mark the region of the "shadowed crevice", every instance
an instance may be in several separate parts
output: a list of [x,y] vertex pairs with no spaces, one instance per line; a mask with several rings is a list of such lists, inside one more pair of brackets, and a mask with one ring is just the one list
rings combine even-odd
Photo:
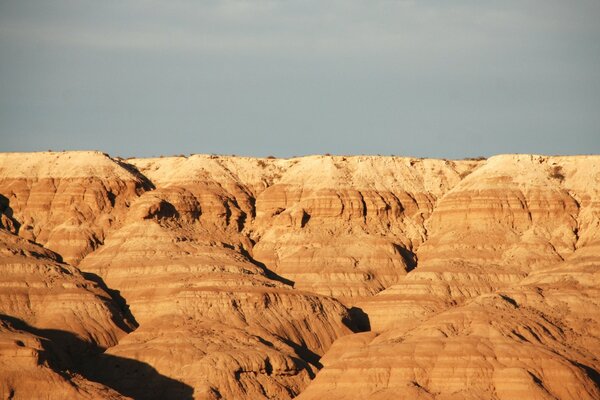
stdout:
[[115,158],[110,158],[121,167],[129,172],[133,175],[137,177],[142,183],[142,187],[144,191],[148,191],[156,189],[156,187],[152,181],[142,173],[139,170],[135,165],[127,163],[127,162],[121,159]]
[[395,244],[394,245],[396,249],[400,254],[404,260],[406,265],[406,272],[410,272],[416,268],[417,266],[417,262],[418,262],[416,253],[413,252],[407,249],[401,245]]
[[126,301],[126,299],[121,296],[120,291],[109,288],[100,276],[93,273],[81,271],[82,276],[86,279],[95,283],[108,294],[112,297],[113,303],[117,305],[122,315],[130,325],[134,327],[134,329],[132,329],[117,318],[113,317],[113,322],[123,330],[128,333],[129,333],[136,329],[139,325],[131,311],[129,306]]
[[0,228],[3,228],[15,234],[18,234],[21,224],[14,217],[13,209],[9,206],[9,200],[5,195],[0,194]]
[[253,264],[259,267],[264,271],[267,278],[277,281],[289,286],[294,287],[295,282],[284,277],[279,275],[270,269],[263,263],[254,259],[249,253],[246,249],[242,248],[238,251],[245,257]]
[[573,362],[575,365],[585,371],[586,375],[593,381],[596,386],[596,387],[600,389],[600,373],[595,369],[586,365],[582,364],[578,362]]
[[353,306],[348,310],[351,321],[345,324],[355,333],[363,332],[367,332],[371,330],[370,320],[368,314],[364,312],[361,308]]
[[309,375],[310,379],[314,379],[316,375],[315,371],[309,366],[313,366],[316,370],[320,370],[323,366],[320,362],[321,356],[307,348],[305,345],[301,345],[289,339],[282,337],[279,338],[288,345],[293,348],[295,353],[307,364],[306,369]]

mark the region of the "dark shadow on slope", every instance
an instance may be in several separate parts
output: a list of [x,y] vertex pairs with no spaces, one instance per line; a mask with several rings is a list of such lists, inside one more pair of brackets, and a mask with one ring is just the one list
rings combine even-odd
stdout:
[[252,257],[245,248],[241,248],[240,253],[250,261],[250,262],[264,270],[266,276],[270,279],[277,281],[290,286],[294,287],[295,282],[279,275],[274,272],[268,268],[265,264],[252,258]]
[[[139,325],[139,324],[131,312],[126,300],[121,296],[120,291],[111,289],[108,287],[101,277],[93,273],[81,271],[84,278],[93,282],[110,295],[113,301],[119,308],[121,314],[127,321],[130,324],[136,329]],[[113,318],[113,322],[127,333],[132,331],[131,327],[127,326],[117,318]]]
[[499,296],[505,301],[512,305],[513,307],[518,308],[519,308],[519,306],[517,302],[512,298],[504,294],[501,294],[500,292]]
[[193,399],[193,388],[184,383],[160,374],[149,364],[135,360],[103,353],[84,363],[79,371],[86,379],[104,384],[126,396],[141,400],[168,399]]
[[23,331],[41,337],[46,357],[43,361],[47,362],[49,367],[66,379],[70,379],[72,373],[79,374],[89,381],[97,382],[113,389],[123,395],[142,400],[167,399],[193,399],[193,388],[181,382],[162,375],[148,364],[135,360],[104,353],[98,348],[92,344],[83,340],[71,332],[53,329],[38,329],[17,318],[0,314],[0,319],[10,324],[14,329]]
[[577,362],[573,362],[576,366],[584,370],[587,375],[595,384],[598,389],[600,389],[600,373],[595,369],[586,365]]
[[[289,339],[284,337],[278,336],[280,340],[294,349],[294,351],[299,358],[299,362],[303,363],[302,368],[306,369],[311,379],[313,379],[316,375],[313,369],[314,368],[317,370],[322,368],[323,366],[320,362],[321,356],[313,352],[304,345],[301,345]],[[258,336],[258,340],[262,343],[270,347],[274,347],[273,343]],[[299,367],[301,365],[296,365]]]
[[[304,345],[301,345],[290,340],[286,338],[280,337],[281,340],[288,345],[293,348],[295,353],[303,360],[308,364],[312,366],[317,370],[324,368],[320,361],[321,356],[313,352]],[[310,368],[307,368],[307,372],[312,380],[316,376],[315,371]]]
[[304,228],[309,221],[311,217],[305,210],[302,210],[301,224],[301,228]]
[[142,173],[139,170],[135,165],[128,163],[124,160],[116,158],[110,158],[120,166],[141,180],[142,184],[142,188],[147,191],[148,190],[152,190],[156,189],[156,188],[152,181]]
[[[0,194],[0,228],[4,228],[10,232],[18,234],[21,225],[13,216],[13,211],[9,204],[9,200],[5,195]],[[2,217],[3,215],[5,220],[3,224]],[[9,226],[4,226],[6,224]]]
[[413,270],[417,267],[417,258],[416,254],[402,246],[397,244],[394,244],[395,247],[405,261],[406,265],[406,272],[409,272]]
[[351,307],[349,310],[349,315],[351,320],[350,323],[344,321],[346,325],[356,333],[363,332],[367,332],[371,330],[370,321],[368,314],[364,312],[361,308],[357,307]]

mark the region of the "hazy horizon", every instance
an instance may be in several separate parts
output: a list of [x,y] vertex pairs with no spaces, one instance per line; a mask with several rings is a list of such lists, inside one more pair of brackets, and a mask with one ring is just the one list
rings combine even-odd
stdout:
[[120,2],[36,1],[0,1],[0,151],[97,150],[121,157],[142,157],[196,153],[229,155],[286,157],[328,153],[344,155],[389,155],[455,159],[511,153],[558,154],[600,154],[600,1],[509,1],[491,5],[473,1],[444,2],[432,1],[255,1],[161,2],[134,0]]
[[228,153],[214,153],[200,152],[184,153],[152,154],[140,156],[138,155],[124,155],[117,153],[111,153],[101,149],[73,149],[57,149],[35,150],[10,150],[8,151],[0,150],[0,153],[14,153],[18,154],[31,153],[55,153],[78,152],[96,152],[106,154],[112,158],[129,159],[156,158],[181,157],[202,156],[232,157],[251,158],[259,158],[288,159],[321,156],[334,157],[388,157],[405,158],[428,159],[451,160],[457,161],[462,160],[486,160],[493,157],[500,156],[517,156],[524,155],[548,157],[578,157],[587,156],[600,157],[599,153],[558,154],[538,153],[499,153],[486,156],[443,157],[436,157],[418,156],[407,154],[385,154],[379,153],[375,154],[357,153],[348,154],[340,153],[319,153],[297,154],[289,156],[261,155],[251,155]]

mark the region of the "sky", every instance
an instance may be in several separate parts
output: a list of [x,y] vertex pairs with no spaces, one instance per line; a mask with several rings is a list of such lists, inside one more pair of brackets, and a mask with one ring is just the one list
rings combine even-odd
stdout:
[[154,1],[132,0],[74,1],[0,1],[0,151],[99,150],[121,157],[205,153],[287,157],[311,154],[372,154],[443,158],[486,157],[499,153],[600,154],[600,0],[438,1],[360,0]]

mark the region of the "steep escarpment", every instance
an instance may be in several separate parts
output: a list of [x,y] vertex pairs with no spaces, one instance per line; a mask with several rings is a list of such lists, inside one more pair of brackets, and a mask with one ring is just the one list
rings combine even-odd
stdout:
[[66,329],[96,345],[104,348],[112,346],[118,342],[118,338],[132,330],[131,324],[127,322],[121,311],[106,291],[96,283],[85,278],[79,270],[67,264],[58,262],[56,254],[39,246],[0,229],[0,267],[2,271],[0,294],[0,313],[20,319],[29,324],[50,329]]
[[405,398],[441,399],[484,398],[594,399],[599,397],[600,341],[600,274],[600,156],[562,157],[503,155],[484,160],[455,161],[373,156],[314,156],[286,159],[231,157],[202,155],[121,160],[96,152],[0,154],[0,267],[3,271],[0,377],[6,396],[29,398],[37,392],[59,393],[56,398],[316,398],[362,399]]
[[[323,360],[325,367],[299,399],[322,398],[346,399],[363,398],[396,398],[417,399],[476,398],[505,399],[521,398],[560,399],[597,398],[599,394],[594,371],[598,364],[597,352],[586,347],[586,340],[577,329],[583,326],[581,321],[576,325],[570,325],[558,319],[551,307],[540,309],[527,302],[522,303],[501,292],[495,294],[483,295],[464,305],[441,312],[411,329],[388,329],[378,334],[367,334],[363,341],[343,342],[336,345],[345,348]],[[537,296],[539,300],[547,298],[545,292],[527,288],[516,290],[529,297]],[[590,306],[597,307],[597,297]],[[594,340],[597,347],[597,336]]]
[[60,348],[65,344],[52,342],[48,337],[32,332],[32,328],[18,319],[0,315],[0,397],[8,399],[53,398],[108,399],[124,399],[128,398],[106,386],[96,382],[89,381],[77,373],[65,372],[66,366],[63,359],[68,358]]
[[68,152],[56,153],[0,153],[0,203],[6,203],[12,217],[17,222],[18,234],[23,238],[37,242],[59,253],[65,261],[75,264],[88,253],[98,247],[111,227],[119,223],[120,217],[125,213],[131,201],[150,186],[148,181],[134,171],[125,167],[105,154],[98,152]]
[[244,247],[257,260],[294,282],[296,288],[335,297],[349,304],[358,298],[372,295],[390,286],[414,267],[416,260],[414,252],[427,236],[425,224],[439,199],[465,176],[480,165],[481,161],[455,161],[363,156],[353,157],[329,156],[314,156],[282,160],[208,156],[187,157],[129,160],[160,188],[192,190],[203,205],[198,211],[200,222],[214,226],[233,226],[252,242]]

